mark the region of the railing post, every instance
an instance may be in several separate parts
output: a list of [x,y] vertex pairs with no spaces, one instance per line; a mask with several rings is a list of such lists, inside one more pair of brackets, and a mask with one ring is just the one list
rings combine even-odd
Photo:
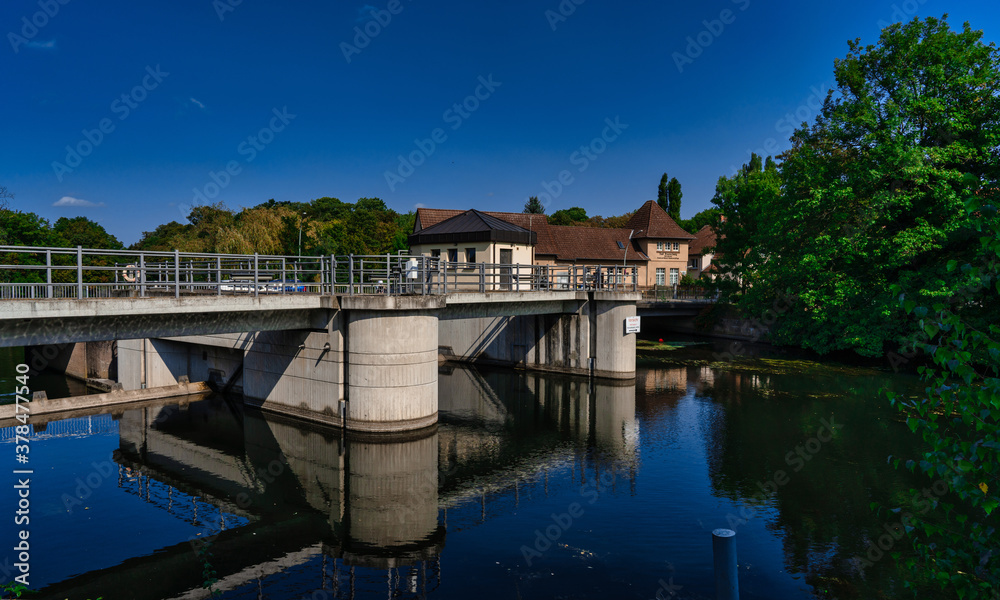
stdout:
[[348,258],[349,258],[349,280],[348,284],[349,288],[349,295],[354,295],[354,261],[353,254],[350,254]]
[[[283,256],[281,259],[281,270],[282,274],[281,279],[282,280],[281,287],[281,294],[284,295],[287,284],[286,269],[286,260]],[[294,284],[293,289],[294,291]]]
[[175,249],[174,256],[175,259],[174,264],[174,278],[175,298],[179,298],[180,294],[180,272],[179,255],[179,251]]
[[259,297],[259,257],[258,253],[254,253],[254,296],[255,298]]
[[78,245],[77,248],[77,283],[78,299],[84,299],[83,269],[82,254],[82,246]]
[[335,296],[336,270],[336,258],[334,254],[331,254],[330,257],[331,262],[330,273],[330,294]]
[[479,276],[480,281],[479,288],[480,293],[485,292],[485,268],[484,263],[479,263]]
[[139,297],[146,297],[146,270],[145,265],[144,254],[140,253],[139,258],[139,271],[138,275],[139,289]]
[[46,271],[47,293],[47,298],[51,299],[54,295],[54,292],[52,284],[52,261],[51,250],[46,250]]
[[221,268],[221,256],[216,256],[216,278],[217,296],[221,296],[222,293],[221,286],[222,281],[221,276],[222,269]]
[[391,281],[391,268],[390,263],[391,257],[390,253],[386,253],[386,266],[385,289],[386,296],[390,295]]

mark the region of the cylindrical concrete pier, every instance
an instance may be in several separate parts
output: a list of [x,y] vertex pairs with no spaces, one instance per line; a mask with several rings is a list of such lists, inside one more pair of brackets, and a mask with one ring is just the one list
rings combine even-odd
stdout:
[[353,310],[348,313],[348,394],[345,426],[349,430],[373,432],[413,431],[437,423],[438,319],[436,312],[401,310]]

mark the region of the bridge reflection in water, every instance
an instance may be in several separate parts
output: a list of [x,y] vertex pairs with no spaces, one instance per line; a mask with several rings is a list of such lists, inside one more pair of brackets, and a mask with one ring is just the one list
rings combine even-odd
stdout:
[[250,593],[255,597],[351,598],[374,593],[420,598],[430,596],[447,575],[441,564],[447,532],[470,528],[550,493],[549,472],[570,469],[573,476],[554,478],[550,485],[603,484],[634,487],[637,462],[638,427],[635,421],[635,386],[534,374],[443,367],[439,377],[440,423],[432,428],[395,437],[374,437],[318,428],[256,412],[217,397],[195,403],[126,411],[119,420],[118,485],[126,491],[200,529],[201,534],[115,566],[77,576],[40,590],[45,597],[119,597],[124,591],[136,598],[205,598],[202,573],[206,557],[217,573],[216,589]]

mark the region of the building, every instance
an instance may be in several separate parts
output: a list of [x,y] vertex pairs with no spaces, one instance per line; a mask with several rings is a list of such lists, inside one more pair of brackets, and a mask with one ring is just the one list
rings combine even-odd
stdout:
[[570,271],[569,267],[585,267],[588,273],[600,278],[599,285],[631,285],[634,276],[639,288],[676,284],[688,269],[688,244],[696,238],[685,231],[654,201],[647,201],[630,219],[626,228],[618,229],[549,225],[545,215],[418,208],[413,233],[409,239],[411,253],[441,259],[458,264],[455,269],[469,273],[465,280],[472,280],[477,268],[474,263],[498,265],[524,263],[548,268],[560,278]]
[[689,245],[689,262],[687,270],[690,275],[696,279],[707,273],[711,273],[710,269],[714,256],[714,250],[716,243],[716,235],[713,229],[710,225],[705,225],[695,234],[694,238]]

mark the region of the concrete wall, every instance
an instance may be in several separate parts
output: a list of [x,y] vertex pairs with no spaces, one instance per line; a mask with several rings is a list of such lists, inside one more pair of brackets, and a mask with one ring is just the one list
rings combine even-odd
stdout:
[[[227,384],[243,362],[243,352],[237,349],[204,345],[171,339],[147,339],[143,340],[122,340],[118,342],[119,381],[125,391],[153,387],[175,385],[180,377],[187,376],[193,381],[209,382],[219,386]],[[238,392],[240,387],[238,380],[234,386]]]
[[90,379],[116,379],[118,370],[117,357],[117,344],[113,341],[84,342],[30,346],[26,349],[26,360],[28,365],[37,370],[46,370],[64,374],[69,377],[83,381]]
[[[619,379],[629,379],[635,377],[635,334],[624,334],[624,318],[636,315],[635,303],[621,300],[620,295],[597,292],[589,294],[588,299],[572,312],[567,309],[551,313],[502,316],[480,316],[488,310],[482,306],[450,308],[442,313],[439,323],[439,348],[442,359],[463,362],[489,364],[547,371],[590,375],[593,357],[595,376]],[[499,306],[494,312],[503,313]]]

